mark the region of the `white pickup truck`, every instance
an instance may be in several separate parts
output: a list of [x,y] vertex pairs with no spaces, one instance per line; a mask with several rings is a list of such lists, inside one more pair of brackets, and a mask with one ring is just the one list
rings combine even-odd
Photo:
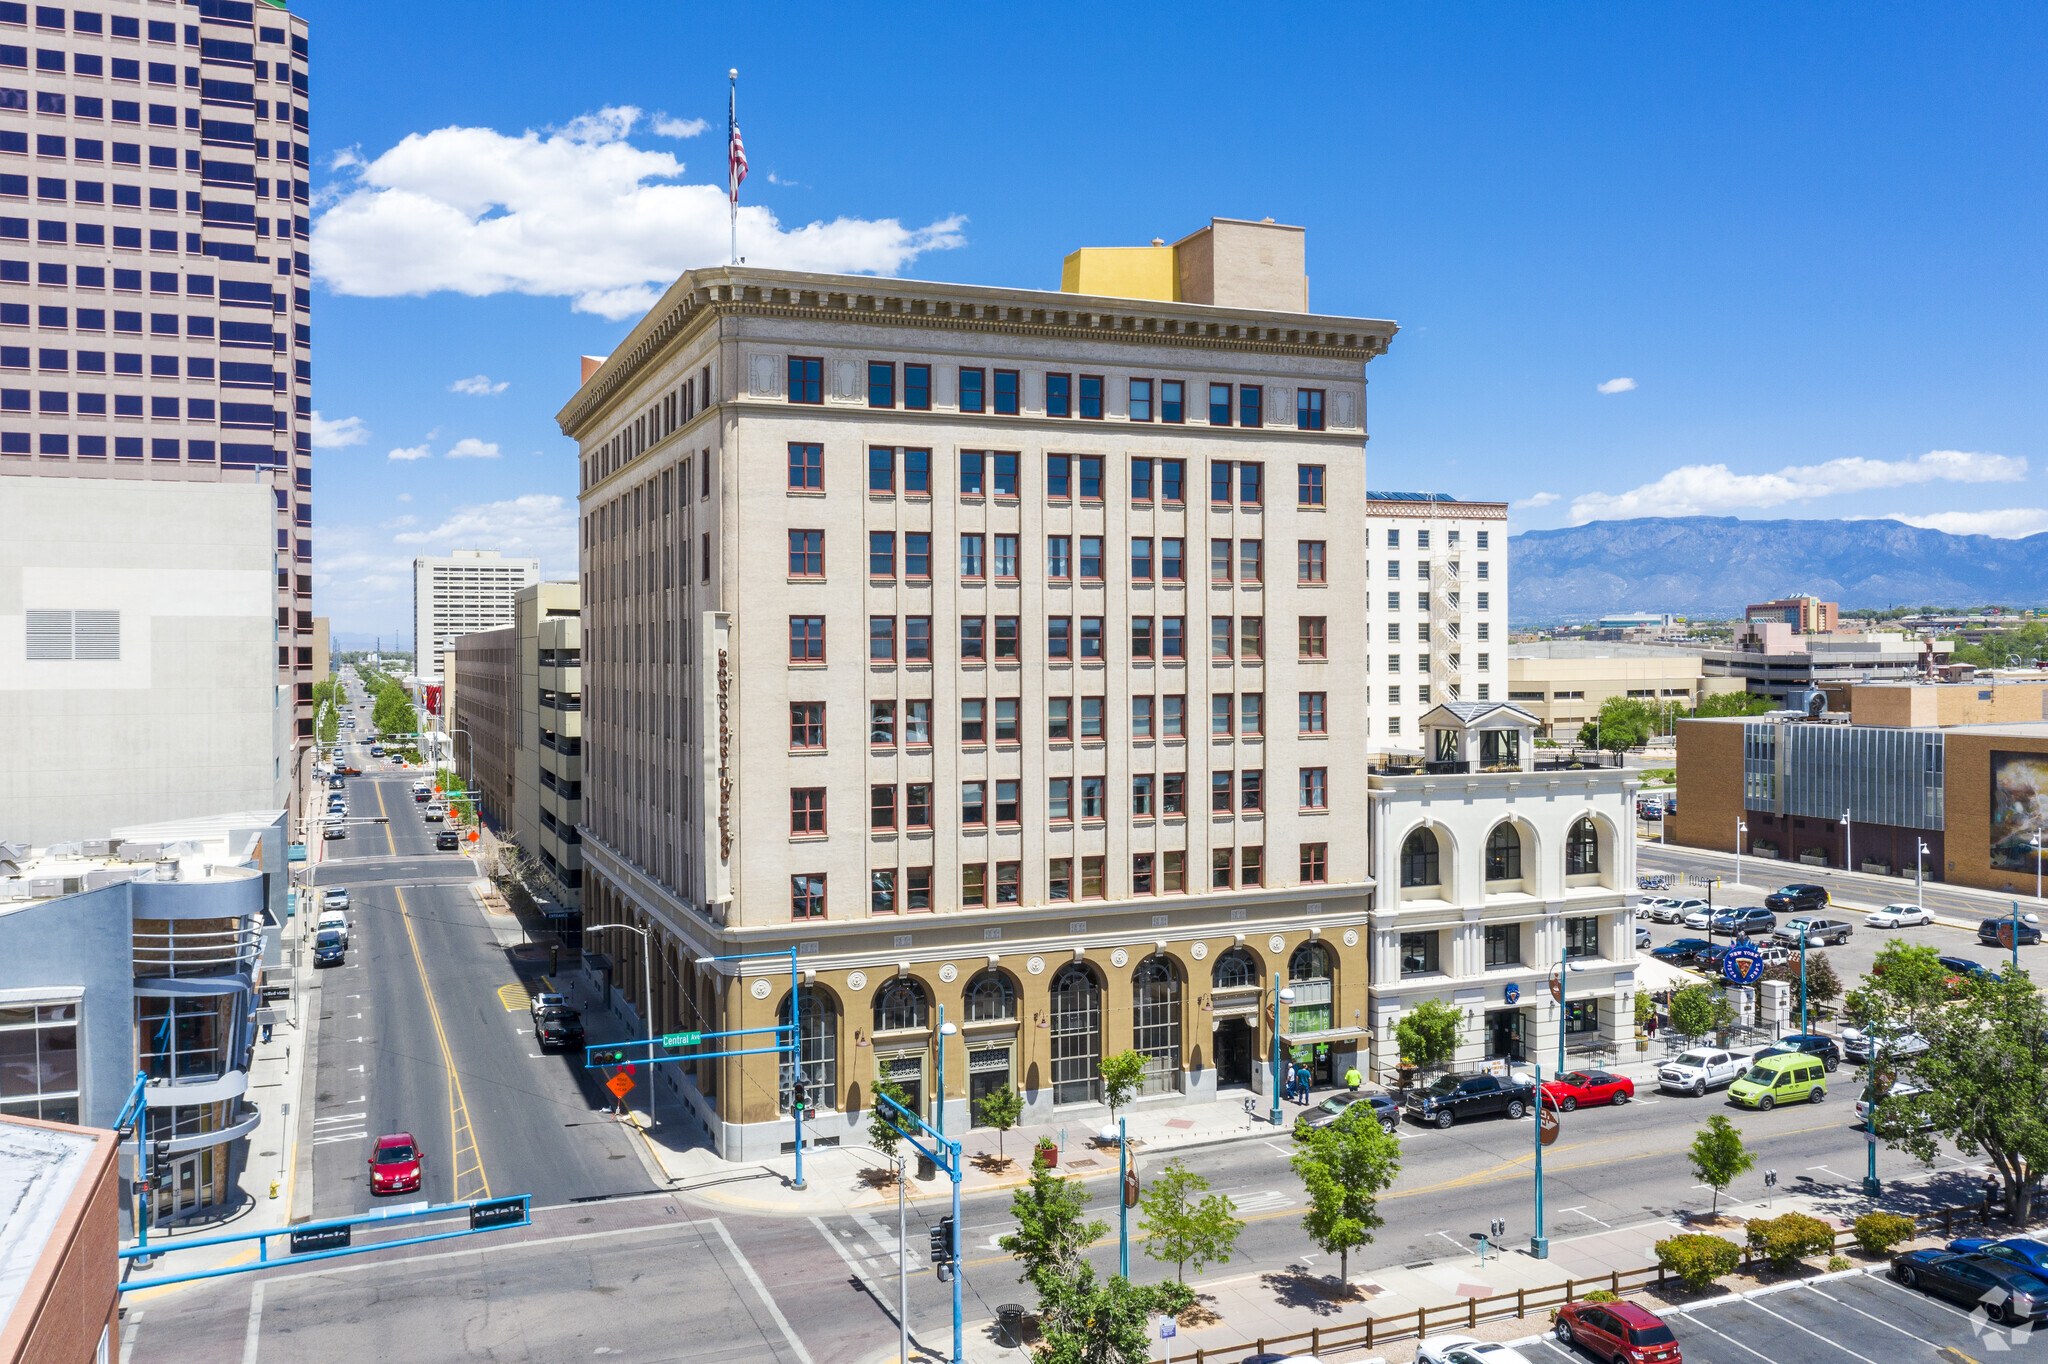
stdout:
[[1718,1048],[1695,1048],[1660,1066],[1658,1073],[1658,1088],[1664,1090],[1690,1093],[1702,1097],[1708,1090],[1728,1085],[1744,1073],[1747,1063],[1746,1058]]

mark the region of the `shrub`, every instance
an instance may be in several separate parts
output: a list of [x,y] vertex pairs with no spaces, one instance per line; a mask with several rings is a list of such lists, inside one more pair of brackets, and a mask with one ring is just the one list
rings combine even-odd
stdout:
[[1613,1302],[1621,1300],[1620,1295],[1610,1290],[1598,1289],[1585,1294],[1582,1301],[1591,1302]]
[[1701,1290],[1711,1287],[1718,1278],[1735,1270],[1740,1263],[1741,1251],[1737,1245],[1723,1237],[1701,1233],[1680,1234],[1656,1243],[1655,1250],[1659,1267],[1678,1276],[1690,1289]]
[[1152,1309],[1168,1317],[1178,1318],[1182,1312],[1195,1305],[1198,1298],[1194,1290],[1178,1280],[1168,1280],[1152,1287],[1151,1292],[1155,1295]]
[[1856,1219],[1852,1226],[1853,1233],[1860,1249],[1873,1256],[1887,1256],[1893,1248],[1916,1237],[1918,1230],[1916,1220],[1911,1216],[1881,1212],[1870,1212]]
[[1746,1229],[1749,1248],[1764,1257],[1773,1270],[1783,1272],[1794,1268],[1805,1256],[1834,1251],[1834,1231],[1827,1223],[1806,1214],[1791,1212],[1772,1219],[1752,1220]]
[[1851,1269],[1853,1265],[1849,1258],[1839,1254],[1829,1257],[1826,1267],[1829,1272],[1839,1272]]

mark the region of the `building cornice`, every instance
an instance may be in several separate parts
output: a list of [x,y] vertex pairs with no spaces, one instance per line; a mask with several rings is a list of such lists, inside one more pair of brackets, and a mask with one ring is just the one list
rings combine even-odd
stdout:
[[1108,342],[1365,362],[1384,351],[1399,327],[1391,321],[1004,288],[717,266],[684,274],[558,413],[558,426],[572,440],[636,385],[645,370],[725,317],[754,317],[799,322],[828,322],[1031,337],[1070,343]]

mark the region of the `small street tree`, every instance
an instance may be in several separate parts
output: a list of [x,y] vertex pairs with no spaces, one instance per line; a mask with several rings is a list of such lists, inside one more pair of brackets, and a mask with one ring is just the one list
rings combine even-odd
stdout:
[[1433,1070],[1446,1065],[1455,1055],[1463,1016],[1458,1007],[1430,997],[1420,1002],[1395,1024],[1395,1036],[1401,1055],[1423,1070]]
[[[1827,1006],[1842,995],[1842,984],[1828,960],[1826,953],[1809,949],[1806,955],[1806,990],[1809,1006]],[[1791,961],[1765,966],[1762,979],[1784,981],[1792,987],[1791,1006],[1797,1008],[1800,967],[1796,947]]]
[[1184,1281],[1185,1268],[1191,1262],[1198,1274],[1210,1263],[1226,1263],[1232,1258],[1236,1240],[1246,1225],[1235,1216],[1235,1203],[1223,1194],[1209,1194],[1210,1183],[1177,1159],[1168,1163],[1140,1196],[1140,1231],[1148,1257],[1176,1265],[1176,1281]]
[[1689,1152],[1689,1162],[1696,1179],[1713,1189],[1712,1213],[1718,1216],[1718,1197],[1735,1179],[1753,1168],[1756,1159],[1746,1149],[1740,1132],[1722,1115],[1716,1113],[1696,1135]]
[[1039,1322],[1043,1343],[1035,1357],[1039,1364],[1145,1364],[1151,1357],[1147,1315],[1164,1306],[1161,1288],[1136,1285],[1118,1275],[1098,1279],[1094,1267],[1083,1261],[1047,1289],[1041,1289]]
[[1102,1082],[1104,1100],[1111,1111],[1111,1123],[1115,1123],[1118,1111],[1138,1090],[1142,1083],[1147,1060],[1145,1055],[1135,1050],[1127,1050],[1102,1058],[1097,1067]]
[[1288,1163],[1303,1182],[1310,1206],[1302,1221],[1303,1228],[1322,1251],[1340,1256],[1340,1277],[1348,1282],[1348,1250],[1372,1242],[1372,1233],[1385,1223],[1377,1211],[1377,1196],[1394,1182],[1400,1170],[1400,1144],[1384,1130],[1368,1105],[1360,1103],[1350,1106],[1335,1122],[1319,1127],[1297,1126],[1292,1134],[1296,1149]]
[[1003,1135],[1020,1121],[1024,1102],[1013,1086],[1005,1085],[983,1097],[977,1108],[977,1115],[981,1123],[998,1131],[999,1158],[1006,1162],[1007,1158],[1003,1151]]
[[1017,1259],[1024,1269],[1019,1282],[1030,1282],[1044,1296],[1058,1292],[1084,1260],[1087,1245],[1108,1232],[1108,1222],[1085,1219],[1084,1208],[1091,1197],[1078,1181],[1062,1178],[1046,1166],[1035,1164],[1030,1182],[1013,1193],[1012,1212],[1017,1222],[1016,1232],[998,1239],[998,1245]]
[[898,1127],[891,1124],[905,1121],[901,1115],[887,1109],[879,1100],[883,1096],[909,1107],[909,1097],[906,1091],[889,1079],[877,1079],[872,1092],[876,1099],[872,1106],[868,1130],[869,1143],[889,1161],[894,1161],[898,1144],[901,1139]]
[[1673,996],[1669,1006],[1669,1015],[1672,1028],[1686,1038],[1703,1036],[1713,1028],[1716,1015],[1716,993],[1707,985],[1694,985],[1683,989]]

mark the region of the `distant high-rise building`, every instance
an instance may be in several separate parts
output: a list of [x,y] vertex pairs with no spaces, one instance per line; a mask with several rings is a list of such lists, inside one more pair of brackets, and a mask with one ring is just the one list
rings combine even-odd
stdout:
[[0,576],[0,708],[21,722],[0,771],[0,837],[38,841],[107,820],[165,820],[222,808],[282,807],[312,737],[311,454],[307,21],[270,4],[218,2],[186,7],[113,0],[92,10],[0,3],[0,504],[8,513]]
[[1807,594],[1746,606],[1744,622],[1781,621],[1791,626],[1794,634],[1831,633],[1838,627],[1838,604]]
[[1507,535],[1506,503],[1463,501],[1444,493],[1366,492],[1367,624],[1371,653],[1370,742],[1373,751],[1421,751],[1421,718],[1441,702],[1507,700]]
[[443,658],[459,635],[509,626],[514,622],[514,598],[521,589],[539,581],[538,559],[505,559],[497,550],[458,550],[445,557],[422,557],[415,559],[414,671],[422,678],[442,676]]

